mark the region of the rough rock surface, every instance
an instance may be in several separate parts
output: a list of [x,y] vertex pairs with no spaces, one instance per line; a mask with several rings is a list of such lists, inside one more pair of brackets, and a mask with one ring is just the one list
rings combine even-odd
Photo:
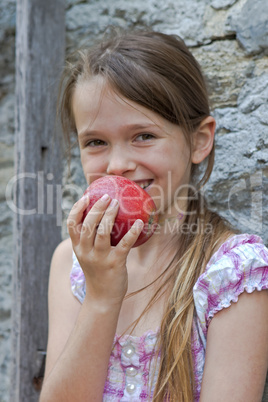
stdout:
[[268,0],[247,0],[240,9],[237,9],[235,13],[229,16],[229,20],[230,26],[236,33],[237,39],[240,43],[248,55],[251,55],[260,53],[265,50],[267,55],[268,43]]
[[210,6],[217,10],[223,9],[226,9],[233,5],[238,0],[212,0]]
[[[211,206],[216,209],[242,231],[259,234],[268,245],[268,213],[266,207],[268,203],[268,170],[267,166],[268,128],[267,106],[268,96],[268,31],[267,14],[268,0],[146,0],[118,0],[112,1],[90,0],[66,0],[66,33],[67,53],[86,43],[91,43],[103,34],[109,25],[123,28],[136,27],[149,27],[182,36],[202,66],[207,80],[211,98],[212,112],[217,121],[215,168],[210,181],[204,190]],[[12,226],[12,212],[6,202],[5,190],[8,182],[14,174],[14,104],[15,44],[15,0],[4,0],[0,5],[0,75],[1,79],[0,92],[0,123],[1,127],[0,150],[1,177],[0,182],[0,374],[0,402],[9,401],[8,393],[10,356],[10,332],[11,328],[10,309],[11,305],[13,253]],[[63,180],[63,218],[67,215],[73,202],[80,197],[86,186],[80,165],[78,149],[73,149],[70,170],[65,163],[65,174]],[[65,222],[62,228],[63,237],[67,236]],[[268,402],[268,388],[262,400]]]

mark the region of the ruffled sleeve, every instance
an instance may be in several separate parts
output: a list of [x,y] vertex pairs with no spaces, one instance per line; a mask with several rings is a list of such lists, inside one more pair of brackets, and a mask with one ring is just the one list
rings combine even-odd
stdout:
[[86,291],[86,287],[84,274],[81,268],[76,256],[74,252],[73,253],[73,264],[72,269],[70,274],[71,288],[72,292],[76,298],[81,302],[79,303],[83,303],[85,297]]
[[268,289],[268,251],[259,237],[254,235],[243,234],[234,236],[225,242],[212,257],[209,262],[204,273],[198,279],[193,290],[194,301],[199,325],[204,335],[206,336],[209,323],[215,314],[221,310],[230,306],[232,302],[237,302],[239,295],[245,291],[251,293],[256,290]]

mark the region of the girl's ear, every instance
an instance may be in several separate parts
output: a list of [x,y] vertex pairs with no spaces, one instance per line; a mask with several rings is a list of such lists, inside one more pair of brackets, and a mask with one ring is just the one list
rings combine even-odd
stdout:
[[216,124],[215,120],[212,116],[208,116],[200,123],[199,127],[195,133],[194,131],[193,141],[192,163],[197,164],[201,163],[209,154],[213,146],[214,139],[214,135]]

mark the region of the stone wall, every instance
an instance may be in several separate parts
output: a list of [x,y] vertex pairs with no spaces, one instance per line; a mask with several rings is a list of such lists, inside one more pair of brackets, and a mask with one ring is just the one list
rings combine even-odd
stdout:
[[[267,103],[268,99],[268,37],[267,14],[263,11],[268,5],[268,0],[146,0],[134,0],[130,2],[126,0],[66,0],[66,35],[67,53],[86,43],[91,43],[105,31],[108,25],[123,27],[152,27],[157,30],[182,36],[202,66],[207,79],[211,98],[212,111],[217,121],[216,150],[215,170],[205,191],[211,207],[216,209],[242,231],[260,235],[268,245],[267,189],[268,173],[267,163],[268,131]],[[1,47],[0,60],[1,81],[0,92],[0,122],[1,126],[0,151],[1,176],[0,181],[0,340],[0,402],[8,402],[11,320],[10,316],[13,255],[12,230],[12,213],[6,203],[5,188],[14,173],[13,161],[14,127],[15,2],[11,0],[2,0],[0,7],[0,43]],[[66,216],[73,202],[82,194],[85,184],[79,162],[79,154],[76,147],[72,152],[72,160],[69,174],[66,162],[63,183],[63,211]],[[62,236],[67,237],[66,227],[63,223]],[[263,400],[268,401],[268,389]]]

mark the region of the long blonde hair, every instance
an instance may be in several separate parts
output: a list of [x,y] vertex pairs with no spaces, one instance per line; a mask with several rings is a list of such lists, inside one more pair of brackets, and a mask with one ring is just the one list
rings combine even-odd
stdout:
[[205,208],[200,214],[198,200],[190,200],[188,207],[188,211],[199,211],[193,215],[188,215],[187,223],[190,229],[193,224],[195,228],[194,233],[184,234],[180,235],[180,247],[169,269],[171,274],[169,280],[172,285],[172,289],[168,299],[167,308],[162,321],[159,340],[159,345],[161,360],[159,373],[153,400],[159,402],[164,400],[185,402],[194,401],[194,395],[195,383],[191,340],[192,342],[192,326],[195,313],[193,295],[193,288],[198,278],[202,273],[209,259],[222,242],[229,236],[232,230],[227,222],[226,222],[219,216]]
[[[97,75],[101,75],[118,94],[151,110],[181,127],[191,149],[192,135],[204,118],[210,115],[209,104],[205,82],[199,65],[182,40],[176,36],[150,31],[136,31],[115,34],[92,47],[79,51],[75,63],[69,63],[63,77],[59,108],[64,133],[76,132],[72,109],[72,96],[78,80],[86,80]],[[198,176],[197,165],[192,165],[191,179],[197,191],[194,197],[189,197],[185,222],[190,230],[186,233],[178,233],[178,249],[175,256],[164,272],[166,278],[149,303],[144,313],[151,307],[165,288],[170,290],[166,309],[161,325],[158,346],[161,356],[158,379],[155,387],[153,401],[158,402],[165,400],[180,402],[191,402],[194,397],[194,372],[191,345],[191,336],[194,314],[193,287],[214,251],[231,232],[230,226],[217,214],[209,210],[201,198],[200,189],[209,178],[214,164],[214,145],[207,159],[203,176],[196,181]],[[200,194],[198,200],[196,194]],[[195,230],[191,230],[194,224]]]

